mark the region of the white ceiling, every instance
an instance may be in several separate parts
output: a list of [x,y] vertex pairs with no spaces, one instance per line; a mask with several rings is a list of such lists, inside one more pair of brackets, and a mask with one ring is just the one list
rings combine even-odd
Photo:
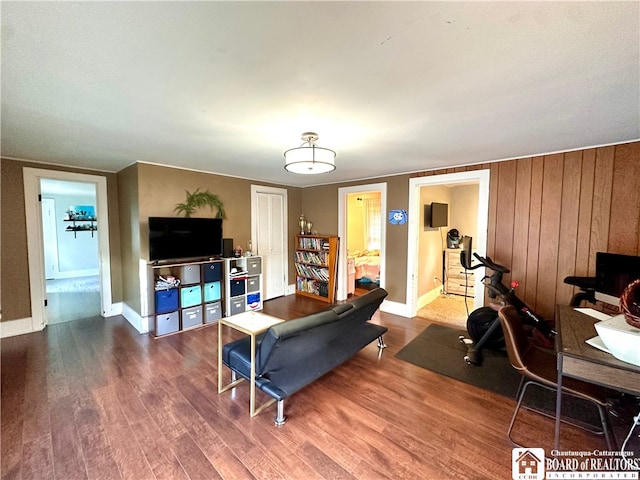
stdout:
[[[8,157],[116,172],[138,160],[297,186],[321,184],[555,152],[640,139],[640,2],[46,2],[2,2],[1,154]],[[319,133],[318,145],[337,151],[337,170],[326,175],[304,176],[285,172],[282,151],[301,145],[300,135],[307,130]]]

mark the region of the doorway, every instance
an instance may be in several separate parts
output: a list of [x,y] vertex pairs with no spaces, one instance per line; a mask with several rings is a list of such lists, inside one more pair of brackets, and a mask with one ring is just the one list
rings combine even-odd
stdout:
[[101,315],[100,294],[97,227],[95,211],[96,199],[96,187],[93,183],[41,178],[40,185],[42,212],[42,226],[44,249],[45,281],[45,291],[47,302],[47,321],[49,325]]
[[386,209],[387,183],[372,184],[338,188],[338,233],[340,240],[338,260],[338,279],[337,300],[345,300],[353,287],[353,283],[361,279],[360,286],[370,285],[384,287],[385,283]]
[[[435,232],[438,236],[438,248],[434,248],[435,261],[438,266],[438,270],[428,278],[421,277],[420,262],[420,248],[421,232],[425,230],[425,205],[427,201],[425,197],[421,195],[423,187],[437,186],[450,188],[467,185],[477,185],[477,206],[471,209],[476,217],[476,229],[475,234],[470,234],[473,238],[473,250],[483,257],[486,253],[489,201],[489,170],[476,170],[450,174],[419,177],[410,179],[409,194],[409,228],[408,251],[407,286],[407,303],[410,317],[416,316],[420,303],[420,296],[424,294],[425,289],[424,285],[433,285],[436,276],[444,285],[446,272],[444,270],[447,241],[447,232],[439,229]],[[481,280],[484,274],[484,267],[474,271],[473,290],[479,293],[474,296],[472,310],[481,307],[484,302],[484,286]],[[468,234],[474,232],[462,232]],[[438,277],[438,271],[442,272]]]
[[[97,259],[93,267],[85,269],[81,268],[69,270],[69,275],[82,277],[97,273],[97,288],[92,281],[92,287],[82,286],[82,288],[98,289],[97,294],[99,298],[98,308],[95,314],[107,317],[112,315],[111,277],[108,232],[108,219],[106,177],[102,176],[31,168],[25,167],[23,173],[25,200],[25,209],[31,302],[31,312],[30,325],[25,325],[23,333],[41,330],[48,325],[50,312],[46,281],[45,265],[51,261],[50,256],[45,259],[44,230],[51,228],[51,223],[59,220],[64,227],[57,227],[56,237],[64,235],[79,237],[94,235],[97,252]],[[67,182],[91,189],[95,203],[88,205],[92,200],[82,201],[78,197],[73,206],[79,207],[78,223],[68,222],[64,223],[65,213],[71,205],[64,205],[68,202],[64,199],[61,205],[54,207],[50,201],[46,202],[45,212],[51,212],[56,218],[43,220],[43,180],[46,193],[47,180],[62,182]],[[74,247],[73,254],[65,260],[73,263],[82,251]],[[71,316],[71,310],[63,309],[64,317]],[[50,230],[47,234],[48,242],[54,237]],[[83,207],[94,207],[93,214],[89,209]],[[73,227],[67,233],[66,229],[69,225]],[[91,215],[95,215],[95,221],[90,220]],[[85,311],[84,316],[93,315]],[[59,207],[63,213],[58,213]],[[55,267],[49,266],[50,271]]]

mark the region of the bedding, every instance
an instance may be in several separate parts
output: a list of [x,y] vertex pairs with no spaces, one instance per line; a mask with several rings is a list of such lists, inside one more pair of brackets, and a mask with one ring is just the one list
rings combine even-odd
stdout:
[[348,258],[352,258],[354,260],[355,272],[355,280],[365,283],[379,283],[380,278],[380,254],[379,250],[358,250],[356,251],[348,252]]

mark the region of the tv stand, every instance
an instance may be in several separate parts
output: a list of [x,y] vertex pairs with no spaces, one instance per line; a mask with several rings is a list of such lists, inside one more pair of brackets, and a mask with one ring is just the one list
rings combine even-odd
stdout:
[[[153,320],[150,326],[150,332],[156,337],[163,336],[216,323],[222,315],[223,309],[223,261],[219,259],[204,259],[200,258],[191,261],[179,260],[155,261],[149,262],[149,288],[154,292],[152,305],[153,309]],[[172,276],[181,281],[178,286],[170,288],[155,288],[157,276]]]

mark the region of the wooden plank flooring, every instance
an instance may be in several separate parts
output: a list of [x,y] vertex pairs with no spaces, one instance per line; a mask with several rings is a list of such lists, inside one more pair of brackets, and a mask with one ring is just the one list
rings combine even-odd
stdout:
[[[217,391],[217,327],[211,326],[158,339],[138,334],[123,317],[84,319],[48,327],[45,331],[2,340],[1,479],[341,479],[486,479],[511,478],[511,445],[505,436],[515,401],[453,380],[394,358],[395,354],[429,324],[422,318],[408,319],[378,312],[373,320],[390,328],[385,338],[388,347],[379,358],[375,342],[361,351],[357,356],[285,401],[286,424],[279,429],[273,425],[275,405],[251,420],[248,414],[249,392],[246,383],[218,396]],[[529,446],[552,448],[553,421],[524,410],[515,435]],[[289,320],[327,307],[326,303],[291,296],[266,302],[264,312]],[[563,425],[562,449],[604,448],[603,440]]]

